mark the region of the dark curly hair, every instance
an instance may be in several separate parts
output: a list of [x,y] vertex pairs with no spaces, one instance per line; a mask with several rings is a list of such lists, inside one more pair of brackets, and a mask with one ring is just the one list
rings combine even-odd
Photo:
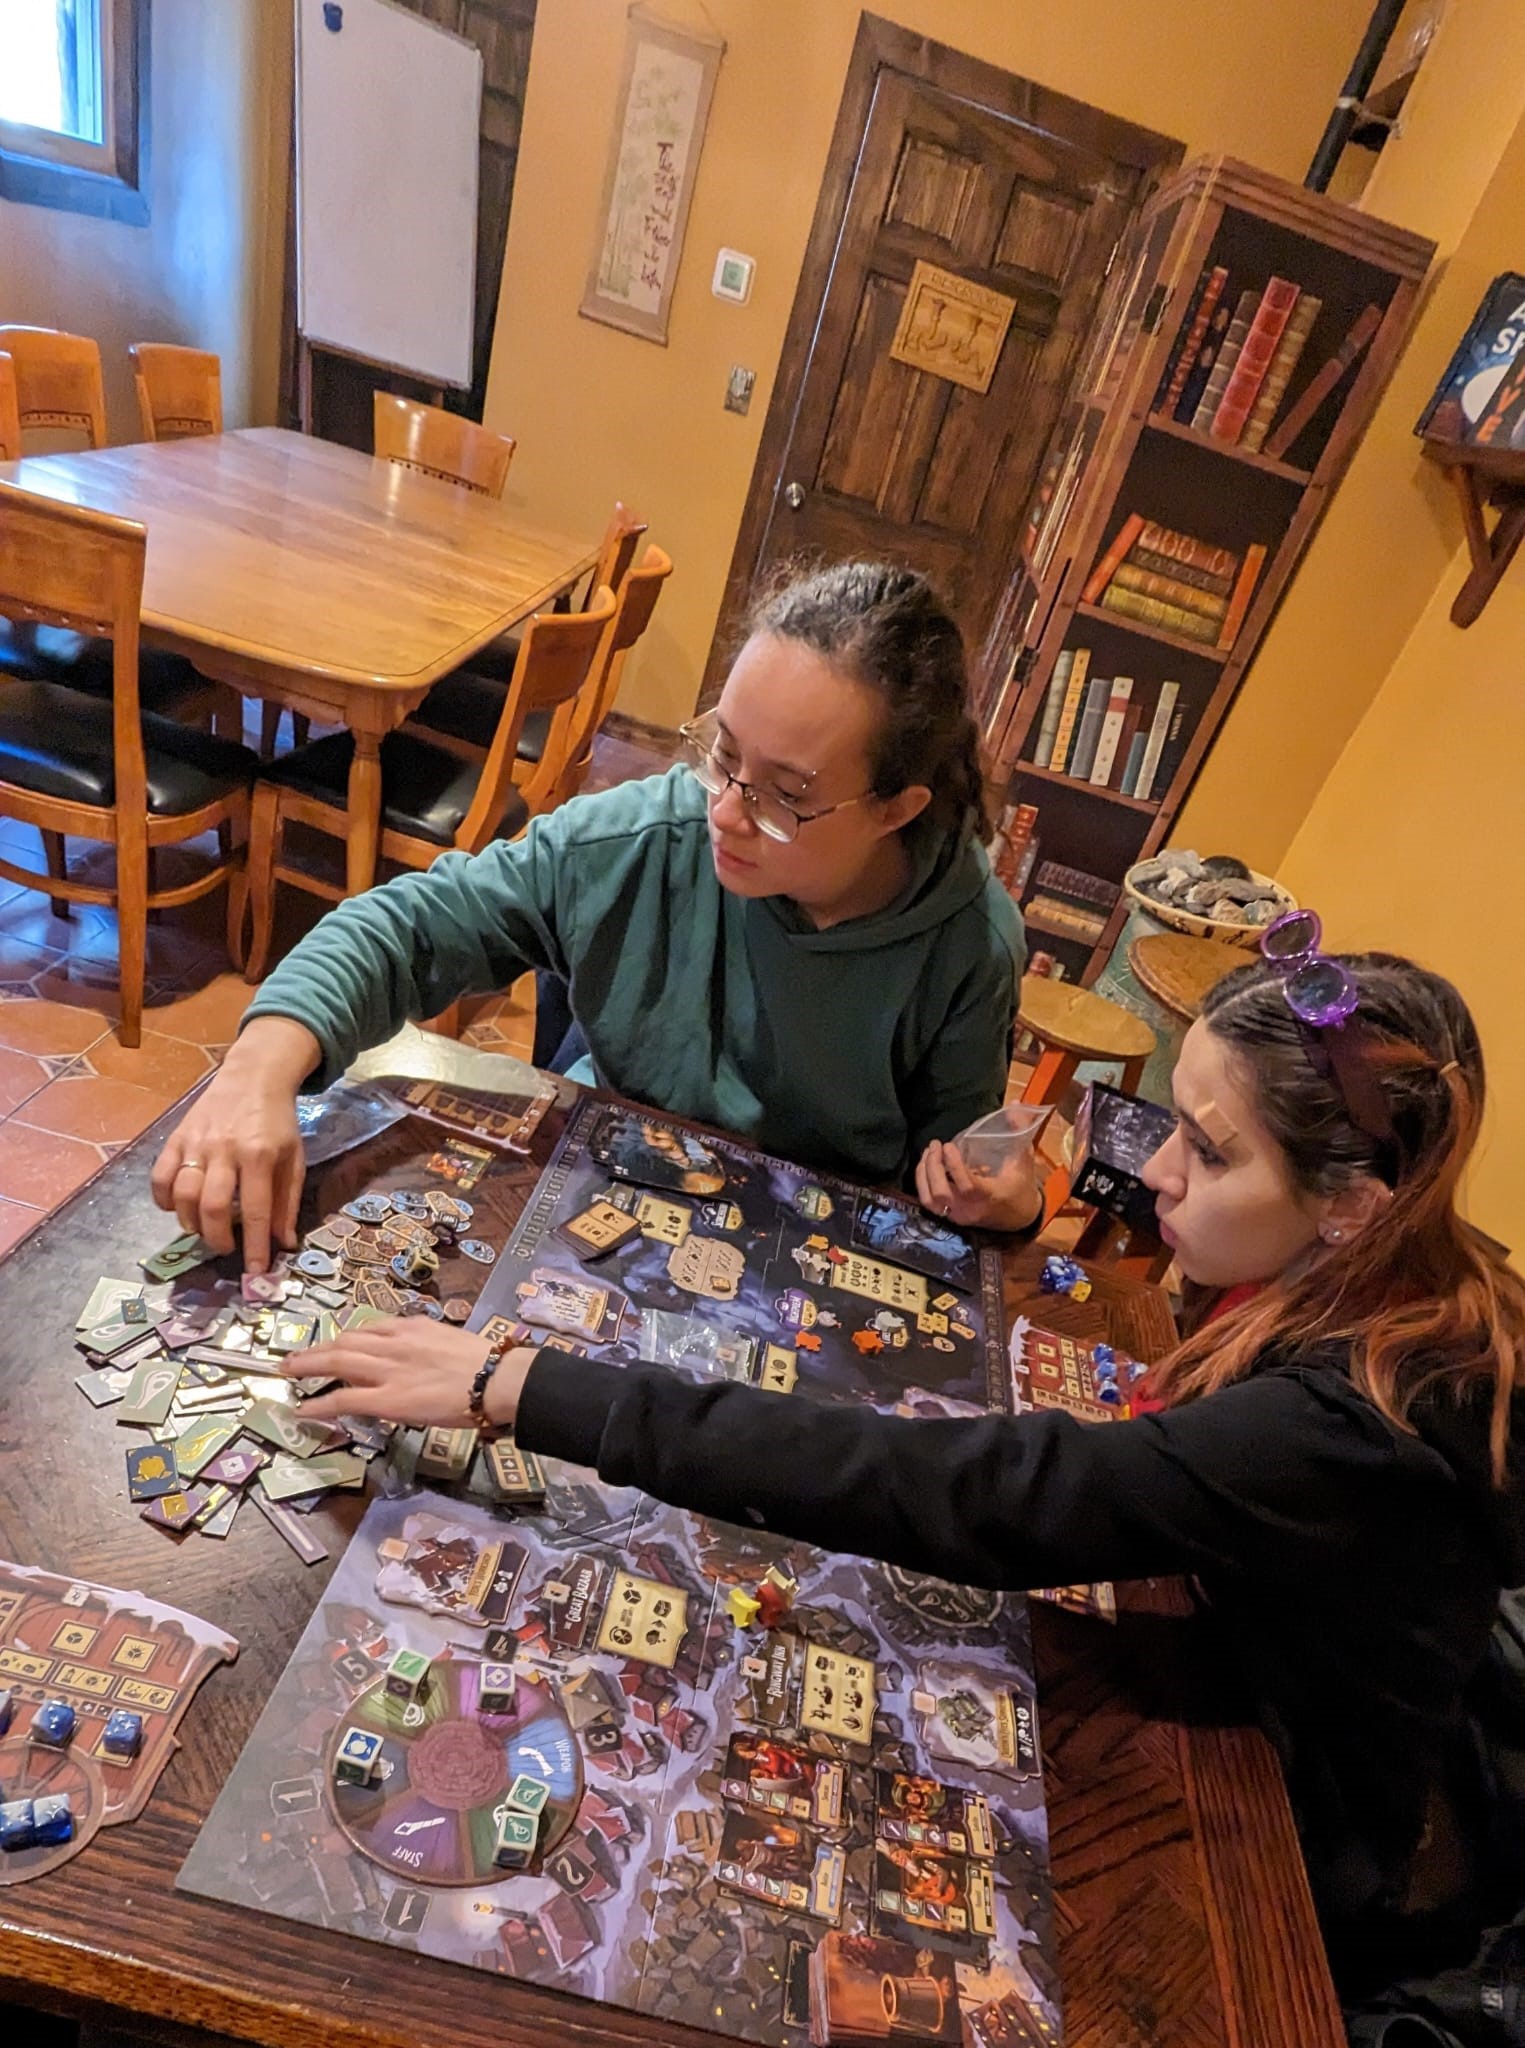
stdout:
[[978,732],[970,711],[967,661],[959,627],[929,582],[916,572],[881,562],[853,561],[800,574],[760,597],[746,620],[746,635],[764,633],[799,642],[878,695],[885,710],[871,758],[872,792],[880,798],[892,797],[911,784],[923,784],[932,791],[926,815],[944,832],[974,831],[982,841],[989,836]]

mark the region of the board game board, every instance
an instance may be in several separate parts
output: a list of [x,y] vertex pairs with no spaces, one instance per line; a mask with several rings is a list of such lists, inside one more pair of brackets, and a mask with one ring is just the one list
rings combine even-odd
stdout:
[[[66,1792],[71,1798],[75,1833],[69,1842],[8,1852],[0,1861],[0,1886],[41,1876],[82,1850],[100,1827],[130,1821],[141,1812],[178,1744],[176,1730],[199,1684],[220,1662],[237,1656],[237,1640],[180,1610],[83,1580],[60,1577],[34,1567],[0,1561],[0,1686],[12,1695],[13,1714],[0,1749],[0,1784],[8,1801]],[[77,1716],[76,1732],[66,1749],[51,1749],[27,1739],[32,1716],[45,1699],[65,1700]],[[99,1742],[107,1717],[117,1707],[142,1717],[142,1742],[135,1758],[108,1755]]]
[[[514,1516],[487,1504],[480,1473],[465,1496],[430,1490],[373,1502],[178,1879],[189,1890],[764,2043],[895,2038],[1037,2047],[1059,2039],[1047,1846],[1026,1605],[1022,1597],[962,1588],[687,1515],[547,1459],[544,1508]],[[651,1118],[586,1104],[575,1113],[472,1319],[535,1317],[555,1341],[620,1361],[653,1356],[684,1370],[915,1413],[960,1414],[1008,1391],[995,1264],[918,1212]],[[531,1868],[515,1873],[491,1865],[492,1829],[518,1771],[550,1787],[549,1815]],[[734,1626],[726,1599],[773,1563],[798,1580],[793,1610],[772,1631]],[[356,1725],[383,1738],[381,1775],[362,1786],[334,1782],[334,1747]],[[426,1690],[411,1710],[386,1697],[381,1672],[399,1646],[435,1658]],[[482,1660],[511,1661],[517,1686],[508,1712],[476,1710]]]

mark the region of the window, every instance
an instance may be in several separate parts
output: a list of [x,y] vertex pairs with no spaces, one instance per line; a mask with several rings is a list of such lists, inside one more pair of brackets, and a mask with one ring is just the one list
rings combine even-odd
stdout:
[[0,197],[141,221],[146,219],[141,87],[146,85],[148,0],[0,0]]

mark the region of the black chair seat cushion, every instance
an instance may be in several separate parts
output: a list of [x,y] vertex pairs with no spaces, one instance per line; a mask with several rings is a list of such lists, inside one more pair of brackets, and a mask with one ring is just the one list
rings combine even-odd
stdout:
[[[109,640],[97,639],[46,625],[17,624],[0,618],[0,675],[47,681],[93,695],[110,697],[113,685],[113,646]],[[142,709],[168,714],[210,686],[180,655],[140,647],[139,692]]]
[[[481,767],[405,732],[386,735],[381,746],[382,828],[449,847],[476,793]],[[264,781],[345,809],[354,739],[348,734],[334,734],[288,753],[263,769]],[[510,789],[496,830],[499,837],[511,837],[527,822],[528,810],[520,793]]]
[[506,686],[511,679],[518,656],[520,644],[518,638],[504,638],[492,642],[472,655],[467,666],[470,671]]
[[[0,782],[42,795],[99,807],[111,806],[116,798],[112,703],[50,682],[0,679]],[[142,714],[149,812],[155,816],[187,814],[253,782],[260,764],[251,750],[147,711]]]
[[[451,673],[434,686],[413,718],[416,724],[448,734],[484,748],[491,744],[503,707],[507,684],[468,668]],[[537,766],[542,759],[553,715],[549,710],[530,711],[525,717],[517,749],[517,759]]]

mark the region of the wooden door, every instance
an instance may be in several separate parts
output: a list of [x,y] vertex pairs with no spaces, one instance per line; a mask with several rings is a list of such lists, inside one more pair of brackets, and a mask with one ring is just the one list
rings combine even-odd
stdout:
[[[711,656],[704,701],[717,694],[751,591],[784,561],[876,557],[908,563],[933,577],[958,614],[973,653],[981,647],[1012,572],[1022,516],[1113,247],[1157,174],[1180,158],[1180,145],[867,16],[863,20]],[[984,392],[900,360],[890,352],[919,259],[1011,302],[1010,325]]]

